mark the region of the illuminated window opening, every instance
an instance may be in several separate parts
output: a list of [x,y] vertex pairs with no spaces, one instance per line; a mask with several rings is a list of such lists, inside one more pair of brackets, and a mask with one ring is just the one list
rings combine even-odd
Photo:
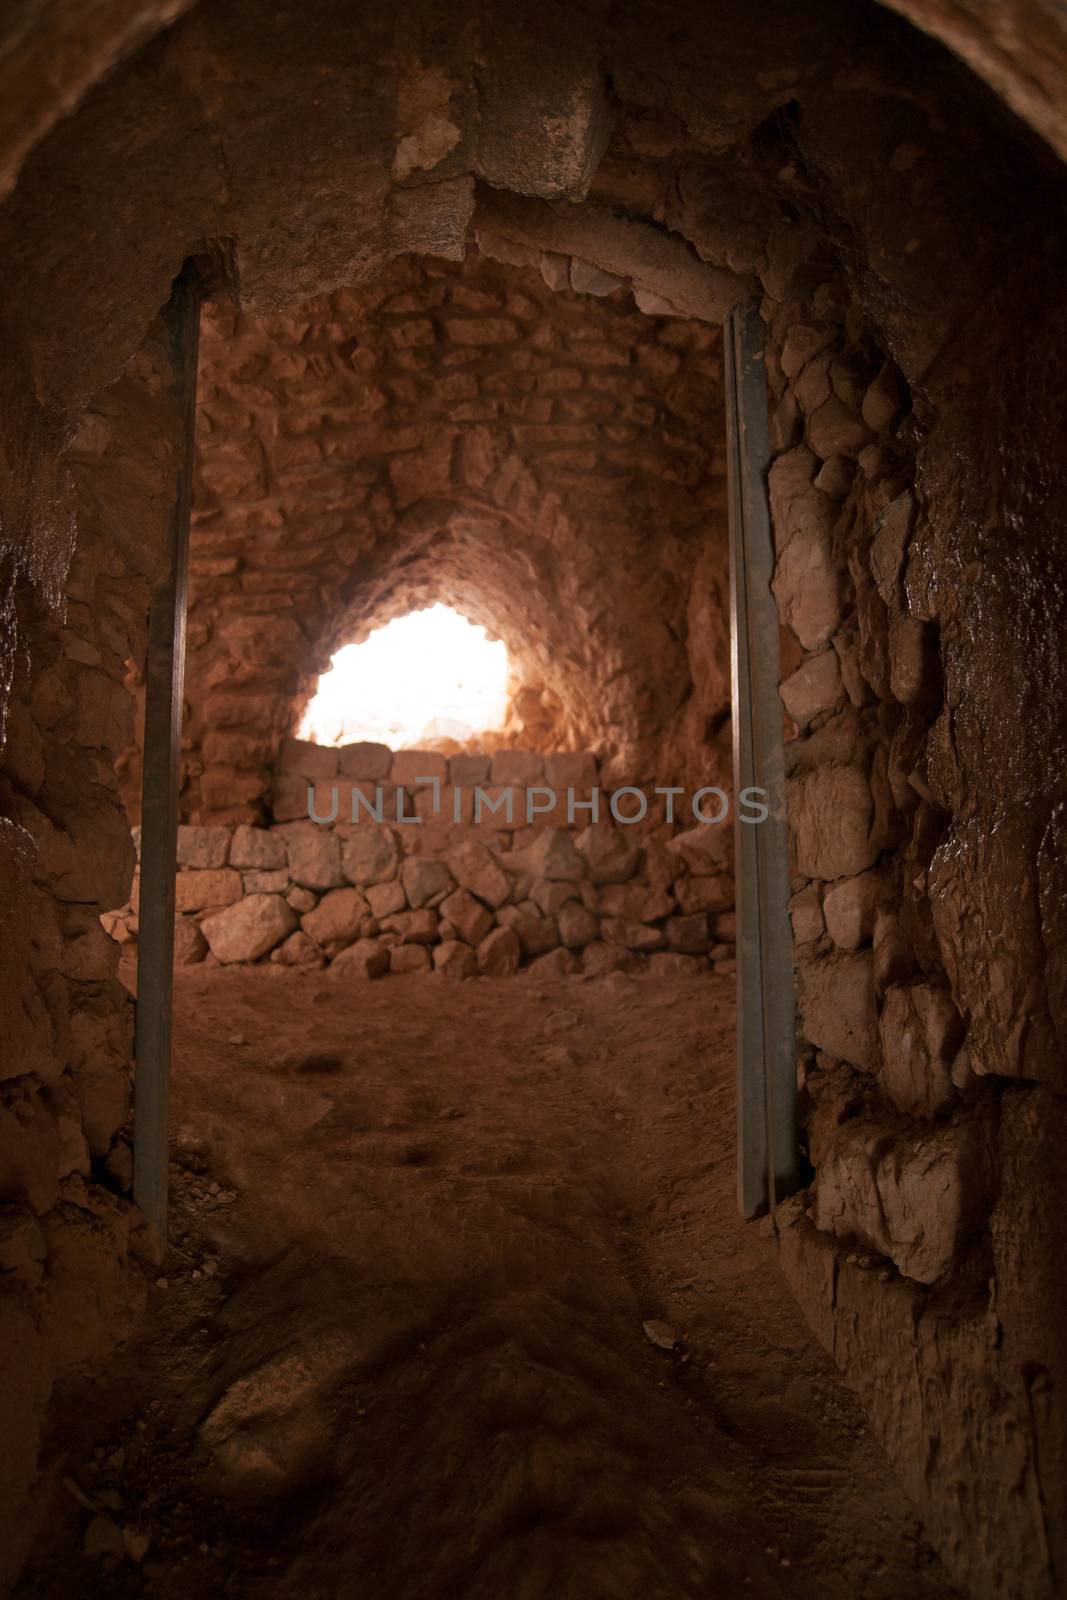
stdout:
[[485,631],[445,605],[438,604],[394,620],[371,634],[363,643],[346,646],[333,655],[331,669],[323,674],[298,730],[299,736],[330,747],[368,739],[402,750],[448,739],[463,744],[483,732],[501,727],[506,713],[509,666],[505,644],[488,639]]

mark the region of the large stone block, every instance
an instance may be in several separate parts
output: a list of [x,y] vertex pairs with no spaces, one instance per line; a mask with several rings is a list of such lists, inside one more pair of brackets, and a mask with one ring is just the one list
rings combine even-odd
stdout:
[[435,785],[420,786],[415,790],[409,812],[422,819],[420,827],[441,828],[469,826],[473,817],[473,792],[469,789],[447,785],[442,788]]
[[176,966],[197,964],[203,960],[207,952],[207,943],[197,922],[191,917],[177,915],[175,919],[174,944],[174,962]]
[[204,909],[229,905],[241,898],[243,891],[241,874],[232,867],[200,870],[181,870],[176,874],[175,887],[175,907],[178,912],[192,912]]
[[443,785],[447,781],[448,763],[444,756],[435,752],[405,750],[394,754],[390,771],[390,781],[399,787],[414,788],[421,783],[436,780]]
[[518,971],[522,958],[522,947],[515,929],[507,927],[496,927],[479,945],[477,953],[478,970],[484,976],[496,977],[511,975]]
[[325,954],[302,929],[298,929],[271,952],[269,959],[273,964],[292,967],[322,967],[325,963]]
[[294,883],[312,890],[321,891],[341,886],[344,881],[341,862],[341,840],[336,834],[313,823],[295,824],[287,830],[287,841],[290,875]]
[[668,917],[665,927],[667,942],[671,949],[680,953],[693,955],[706,952],[708,945],[708,917],[702,913],[684,916]]
[[447,980],[457,982],[476,976],[478,972],[477,958],[474,951],[468,944],[455,940],[448,940],[437,945],[433,952],[433,962],[435,971]]
[[872,575],[883,602],[888,606],[899,603],[901,582],[907,548],[915,516],[915,497],[910,489],[895,498],[881,514],[876,524],[868,558]]
[[[314,803],[314,787],[305,776],[294,774],[279,774],[271,781],[271,813],[276,824],[303,820],[309,817],[309,799]],[[322,798],[323,806],[329,806],[329,796],[324,794]]]
[[907,385],[899,369],[892,361],[886,363],[867,389],[864,396],[861,409],[863,421],[875,435],[891,428],[908,404],[910,397]]
[[430,951],[427,947],[414,944],[402,944],[391,947],[389,954],[389,969],[391,974],[406,975],[431,970],[433,964]]
[[813,883],[806,886],[791,897],[788,904],[794,940],[798,945],[813,942],[826,930],[822,911],[819,886]]
[[797,871],[807,878],[828,879],[858,875],[873,865],[879,852],[871,837],[874,820],[874,801],[866,773],[854,766],[825,766],[793,778],[789,784],[789,819],[795,839]]
[[288,858],[286,844],[284,836],[271,830],[243,824],[234,829],[229,852],[229,865],[244,870],[276,870],[286,867]]
[[796,968],[800,1029],[806,1039],[830,1054],[868,1072],[874,1071],[878,1057],[878,1018],[875,999],[872,956],[867,952],[853,954],[839,954],[825,960],[813,955],[797,955]]
[[648,957],[648,971],[653,977],[668,978],[686,978],[703,977],[709,975],[711,970],[705,958],[672,951],[650,953]]
[[342,868],[345,879],[358,886],[365,887],[388,882],[397,877],[401,854],[396,834],[391,828],[367,822],[358,824],[352,830],[342,833]]
[[790,626],[804,649],[816,649],[827,642],[837,630],[841,617],[841,575],[834,561],[830,534],[816,526],[796,534],[778,558],[772,587],[782,620]]
[[582,878],[585,868],[583,858],[569,834],[557,828],[550,827],[539,831],[532,843],[497,858],[506,870],[516,873],[528,874],[533,879],[576,882]]
[[368,741],[360,741],[341,747],[338,753],[339,757],[338,770],[340,776],[348,779],[378,782],[389,778],[394,753],[386,745]]
[[195,869],[214,869],[226,866],[231,840],[231,830],[225,827],[180,825],[177,832],[177,863],[179,867]]
[[569,788],[574,790],[576,798],[587,798],[590,791],[598,783],[598,769],[596,757],[591,751],[559,752],[544,757],[544,770],[545,782],[563,797]]
[[285,738],[279,753],[277,768],[279,774],[299,776],[304,779],[319,780],[332,778],[338,773],[339,753],[336,748],[294,738]]
[[582,953],[582,972],[590,976],[603,976],[615,972],[631,973],[640,965],[638,957],[622,945],[604,940],[592,942]]
[[448,852],[447,863],[457,883],[494,909],[506,903],[510,891],[507,876],[486,846],[479,841],[471,839],[463,841]]
[[889,684],[894,698],[904,705],[914,705],[931,696],[938,685],[936,633],[929,623],[909,615],[893,618],[888,634]]
[[252,895],[204,918],[201,924],[201,930],[214,956],[224,964],[255,961],[267,953],[294,931],[297,925],[297,915],[280,895]]
[[132,1089],[129,1068],[123,1063],[112,1063],[96,1069],[80,1070],[73,1075],[73,1085],[81,1116],[81,1123],[89,1153],[94,1159],[106,1155],[118,1131],[125,1121],[131,1105]]
[[485,785],[489,779],[491,761],[488,756],[473,754],[458,754],[450,757],[448,764],[448,781],[452,786],[472,789],[478,785]]
[[416,910],[440,901],[456,887],[451,874],[444,862],[427,857],[413,856],[405,860],[399,873],[409,907]]
[[503,925],[512,928],[518,937],[524,956],[531,957],[542,954],[559,944],[558,924],[555,918],[539,916],[535,911],[527,911],[515,906],[502,907],[497,920]]
[[[645,839],[642,851],[640,870],[642,878],[655,888],[673,889],[678,896],[681,879],[687,874],[686,862],[678,853],[669,851],[661,838],[654,837]],[[704,869],[695,876],[705,879],[717,876],[719,869]]]
[[502,17],[495,25],[496,43],[493,66],[482,74],[479,97],[480,125],[477,173],[496,189],[553,200],[583,200],[610,137],[613,121],[611,102],[589,42],[573,29],[557,39],[552,37],[558,25],[550,21],[533,55],[521,26],[513,26]]
[[66,937],[61,951],[60,966],[63,976],[76,982],[107,982],[115,976],[119,953],[115,942],[107,936],[99,918],[91,908],[67,907],[63,920]]
[[839,398],[834,395],[819,407],[808,419],[806,432],[809,445],[823,461],[840,455],[854,460],[873,438],[864,420]]
[[525,794],[511,785],[500,787],[490,785],[476,787],[472,797],[474,825],[488,831],[502,831],[517,826],[522,827],[525,822]]
[[529,973],[531,977],[554,978],[569,977],[578,971],[579,959],[575,952],[560,946],[532,960],[529,964]]
[[684,914],[727,911],[734,906],[734,885],[728,876],[683,876],[676,881],[673,891],[679,910]]
[[368,901],[357,888],[337,888],[325,894],[314,908],[301,918],[301,929],[330,956],[355,941],[363,929],[363,924],[371,915]]
[[856,950],[869,943],[873,936],[878,905],[884,894],[884,886],[880,874],[871,872],[855,878],[843,879],[827,890],[823,900],[823,911],[827,931],[836,946],[841,949]]
[[601,915],[622,919],[628,922],[655,922],[669,916],[676,908],[674,897],[664,889],[653,888],[636,880],[628,883],[606,885],[598,890],[597,909]]
[[820,1230],[856,1240],[892,1260],[904,1277],[931,1284],[949,1271],[963,1247],[981,1197],[981,1178],[972,1134],[968,1125],[956,1125],[917,1135],[899,1135],[868,1119],[847,1121],[838,1132],[817,1173],[813,1189],[813,1221]]
[[807,364],[836,341],[840,335],[837,325],[829,322],[795,323],[787,330],[778,359],[782,372],[787,379],[795,379]]
[[427,907],[398,913],[380,919],[383,931],[395,935],[403,942],[423,944],[431,944],[437,942],[439,935],[439,918],[436,909]]
[[517,750],[502,750],[493,755],[490,776],[491,783],[496,786],[518,785],[523,787],[541,783],[544,773],[544,758],[537,752]]
[[390,964],[390,954],[387,948],[374,939],[361,939],[340,952],[331,962],[328,970],[331,976],[341,979],[349,978],[372,979],[382,977],[388,972]]
[[447,895],[440,905],[440,915],[446,919],[465,942],[476,946],[487,936],[493,925],[493,917],[486,907],[467,890],[460,888]]
[[811,452],[801,447],[785,453],[775,461],[768,476],[777,560],[772,586],[782,617],[805,649],[816,649],[828,642],[839,626],[841,614],[841,576],[833,554],[832,531],[837,512],[836,503],[812,483],[817,462]]
[[731,869],[733,860],[733,825],[725,822],[701,824],[677,834],[666,842],[666,849],[682,861],[690,873],[699,876],[709,876]]
[[780,687],[780,695],[788,713],[801,728],[805,728],[817,715],[835,708],[844,696],[839,662],[835,650],[829,649],[807,659]]
[[562,904],[557,913],[557,923],[562,944],[569,949],[582,949],[598,939],[600,932],[599,918],[580,903],[572,900]]
[[241,876],[245,894],[260,893],[286,893],[291,885],[287,867],[273,870],[244,872]]
[[955,1098],[951,1075],[953,1061],[963,1039],[964,1025],[947,990],[929,984],[920,983],[907,986],[893,986],[885,992],[879,1027],[882,1061],[877,1075],[890,1098],[902,1111],[929,1116],[936,1114]]
[[523,898],[531,898],[545,915],[555,916],[565,904],[576,900],[581,892],[580,885],[572,881],[564,880],[535,880],[531,885],[528,892]]
[[622,884],[632,878],[637,869],[641,853],[639,841],[623,829],[604,823],[593,823],[575,837],[574,846],[584,860],[586,873],[595,885]]
[[403,911],[407,903],[403,887],[399,880],[394,880],[372,885],[366,890],[366,896],[372,915],[381,918]]

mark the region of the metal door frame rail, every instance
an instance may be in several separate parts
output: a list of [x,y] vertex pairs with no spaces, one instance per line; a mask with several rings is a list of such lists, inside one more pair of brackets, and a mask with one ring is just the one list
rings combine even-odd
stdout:
[[[788,912],[789,882],[783,720],[779,688],[779,618],[771,589],[774,555],[767,486],[770,457],[767,390],[761,320],[753,308],[735,308],[724,324],[730,544],[731,657],[737,924],[737,1017],[738,1205],[744,1218],[764,1214],[799,1186],[799,1173],[792,940]],[[742,822],[739,797],[746,788],[765,789],[769,815],[760,823]]]
[[160,1255],[166,1248],[168,1189],[168,1100],[172,1029],[176,848],[185,654],[186,596],[194,447],[199,331],[203,286],[197,269],[187,261],[162,312],[172,370],[171,390],[180,411],[179,445],[173,504],[169,516],[166,570],[150,601],[146,666],[134,1097],[134,1200],[154,1227]]
[[[743,1216],[752,1218],[770,1209],[798,1186],[795,1037],[782,710],[778,692],[778,613],[770,587],[774,558],[767,493],[770,453],[761,319],[751,308],[737,308],[724,324],[730,535],[732,713],[735,801],[746,787],[767,790],[770,815],[761,823],[744,823],[735,802],[738,983],[738,1201]],[[165,1250],[168,1192],[168,1097],[173,1011],[173,942],[180,743],[184,677],[186,594],[195,428],[196,389],[202,283],[196,268],[187,262],[163,311],[181,420],[175,495],[169,518],[167,569],[151,600],[147,647],[139,924],[134,1133],[134,1196]]]

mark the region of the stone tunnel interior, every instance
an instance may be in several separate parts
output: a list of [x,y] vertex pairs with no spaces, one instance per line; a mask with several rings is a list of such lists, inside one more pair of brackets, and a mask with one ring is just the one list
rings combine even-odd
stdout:
[[[1056,1600],[1067,1573],[1067,1312],[1061,1172],[1067,1125],[1067,721],[1062,271],[1067,27],[1055,0],[856,0],[556,3],[192,0],[29,0],[0,25],[0,1018],[0,1590],[17,1597],[378,1596],[390,1600],[758,1596],[768,1600]],[[309,722],[309,708],[337,653],[444,606],[507,650],[506,689],[492,717],[455,724],[444,701],[450,646],[430,647],[414,734]],[[785,1082],[792,1166],[761,1206],[744,1204],[749,1099],[756,1084],[767,1130]],[[744,797],[751,750],[763,808]]]

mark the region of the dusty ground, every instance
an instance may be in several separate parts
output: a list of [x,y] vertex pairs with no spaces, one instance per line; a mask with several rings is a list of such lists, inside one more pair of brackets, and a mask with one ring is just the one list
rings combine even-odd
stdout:
[[[731,1600],[740,1594],[801,1600],[946,1600],[954,1594],[852,1399],[806,1330],[759,1228],[739,1223],[733,1202],[732,983],[719,979],[483,980],[456,988],[422,976],[363,985],[273,971],[178,973],[172,1247],[144,1335],[103,1381],[68,1394],[60,1411],[56,1527],[20,1593],[84,1600],[131,1595],[276,1600]],[[139,1560],[84,1554],[85,1535],[106,1545],[123,1527]],[[682,1342],[671,1352],[648,1342],[642,1323],[666,1320]]]

